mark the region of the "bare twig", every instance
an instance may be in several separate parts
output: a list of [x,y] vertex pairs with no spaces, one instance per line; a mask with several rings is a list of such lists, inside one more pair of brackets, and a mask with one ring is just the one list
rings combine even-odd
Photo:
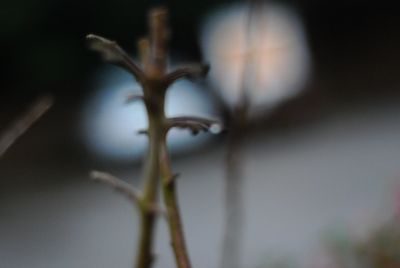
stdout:
[[89,43],[91,49],[100,53],[105,61],[119,66],[125,68],[129,72],[141,83],[144,79],[144,74],[143,72],[130,57],[116,42],[107,39],[93,34],[88,34],[90,35],[85,36]]
[[151,53],[152,57],[150,60],[149,75],[154,80],[151,82],[157,81],[156,85],[159,84],[163,85],[163,89],[156,86],[146,93],[150,95],[151,103],[146,103],[148,112],[149,124],[157,126],[158,130],[153,133],[150,130],[150,137],[160,132],[161,136],[159,142],[158,160],[162,177],[162,185],[164,201],[168,216],[168,222],[172,247],[176,262],[178,268],[191,268],[191,263],[185,241],[184,231],[182,226],[175,181],[170,179],[173,177],[169,161],[166,142],[167,136],[164,107],[165,103],[165,93],[169,85],[166,80],[167,46],[167,42],[169,30],[167,26],[167,21],[168,15],[166,9],[161,8],[154,11],[150,18]]
[[221,125],[220,121],[210,119],[206,119],[197,117],[171,117],[173,118],[168,118],[168,128],[185,128],[190,129],[193,135],[197,135],[200,131],[206,132],[210,131],[210,129],[214,126],[218,126],[219,130]]
[[90,172],[90,177],[95,181],[103,183],[108,185],[125,195],[132,201],[137,205],[140,207],[141,205],[141,198],[139,190],[136,189],[129,184],[122,180],[108,173],[94,170]]
[[[161,133],[158,125],[155,125],[150,122],[149,130],[140,130],[138,134],[153,134],[149,136],[150,144],[146,160],[144,176],[144,188],[142,196],[139,198],[137,194],[132,190],[130,186],[113,177],[105,176],[101,176],[103,182],[110,184],[120,191],[126,194],[138,204],[140,209],[141,227],[136,261],[134,267],[139,268],[147,268],[151,267],[154,259],[153,248],[154,229],[156,215],[160,210],[157,204],[157,194],[159,182],[159,158],[158,156]],[[143,99],[148,93],[148,88],[144,86],[148,80],[146,74],[138,67],[124,50],[117,45],[117,43],[95,35],[88,35],[87,38],[92,48],[100,53],[106,61],[123,67],[134,75],[143,88],[145,96],[141,97],[135,96],[129,99],[130,101],[138,99]],[[145,54],[141,56],[142,63],[147,64],[148,56],[147,42],[139,41],[140,52]]]
[[179,204],[177,194],[177,190],[176,179],[178,175],[173,173],[172,171],[166,143],[166,139],[165,138],[162,145],[162,149],[160,157],[161,173],[163,177],[162,181],[163,185],[164,202],[168,213],[168,220],[171,238],[171,242],[173,249],[178,268],[191,268],[191,265],[186,245],[182,221],[180,214]]
[[28,109],[26,113],[14,122],[5,132],[0,135],[0,157],[2,157],[7,151],[17,140],[20,137],[40,118],[45,114],[48,109],[52,106],[53,102],[53,98],[49,96],[46,96],[41,98],[37,101]]
[[186,78],[191,79],[204,77],[208,72],[210,68],[211,67],[207,64],[194,64],[190,65],[181,67],[174,71],[173,71],[167,75],[165,79],[168,84],[171,84],[177,80],[182,78]]
[[129,100],[143,99],[149,120],[148,129],[139,131],[140,134],[147,134],[149,139],[149,147],[144,172],[144,180],[143,193],[140,197],[127,185],[109,174],[95,173],[95,177],[121,191],[141,204],[141,230],[135,268],[150,268],[153,262],[153,244],[156,214],[164,213],[158,206],[158,193],[161,176],[164,200],[174,254],[178,268],[191,268],[189,256],[185,241],[178,202],[176,187],[176,176],[172,172],[168,155],[166,141],[168,130],[172,127],[189,128],[195,134],[201,131],[208,131],[218,121],[192,117],[166,118],[165,111],[165,96],[169,85],[177,79],[184,77],[194,77],[205,73],[208,68],[196,66],[179,69],[167,75],[167,50],[168,33],[167,20],[168,14],[166,8],[156,8],[150,12],[149,20],[150,38],[139,41],[140,58],[144,71],[140,69],[116,43],[98,36],[90,35],[88,37],[93,49],[99,51],[107,61],[122,66],[136,76],[143,89],[143,97],[133,96]]
[[129,199],[142,210],[146,210],[151,211],[158,215],[166,217],[166,211],[158,206],[157,204],[146,204],[147,207],[144,207],[142,195],[141,195],[140,191],[121,179],[117,178],[117,177],[106,172],[98,171],[95,170],[90,172],[90,176],[94,181],[102,183],[110,186],[127,197]]

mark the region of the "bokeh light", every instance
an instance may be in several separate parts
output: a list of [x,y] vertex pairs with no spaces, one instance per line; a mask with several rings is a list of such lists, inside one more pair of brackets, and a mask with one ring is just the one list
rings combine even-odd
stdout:
[[226,6],[211,14],[207,19],[202,31],[202,46],[206,59],[212,66],[209,77],[212,83],[218,90],[224,101],[229,105],[234,105],[242,95],[240,91],[245,90],[251,102],[253,110],[271,108],[285,99],[298,93],[304,86],[310,71],[310,58],[301,21],[294,11],[284,7],[270,4],[263,4],[250,12],[250,5],[239,4],[231,6]]
[[[147,118],[144,105],[140,101],[128,104],[125,103],[126,97],[130,94],[134,93],[141,94],[141,89],[139,84],[128,74],[122,71],[113,69],[99,74],[98,89],[89,97],[83,113],[82,128],[82,136],[89,150],[99,157],[123,161],[136,159],[145,153],[148,141],[146,136],[138,134],[139,131],[147,128]],[[210,118],[217,118],[217,114],[210,97],[206,91],[199,85],[190,81],[180,80],[173,85],[167,96],[166,112],[168,116],[202,116]],[[190,150],[203,144],[211,138],[209,134],[200,134],[194,137],[188,130],[183,130],[173,129],[169,134],[168,139],[169,145],[173,153]]]

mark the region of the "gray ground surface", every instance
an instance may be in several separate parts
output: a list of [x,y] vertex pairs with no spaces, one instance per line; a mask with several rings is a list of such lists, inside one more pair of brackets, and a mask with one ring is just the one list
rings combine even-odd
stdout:
[[[244,248],[245,267],[257,267],[269,256],[288,255],[303,263],[318,251],[321,235],[332,229],[352,229],[356,235],[360,235],[376,224],[378,218],[389,217],[393,211],[394,187],[400,180],[400,107],[394,103],[368,108],[361,108],[335,114],[316,124],[287,132],[269,134],[267,139],[261,132],[249,138],[245,150],[247,176],[245,190],[247,212]],[[68,171],[67,175],[76,177],[71,182],[47,187],[26,187],[1,197],[0,216],[0,268],[95,268],[108,267],[120,268],[131,267],[135,241],[137,236],[136,217],[130,204],[123,198],[101,185],[94,185],[86,180],[86,174]],[[182,173],[179,185],[184,221],[194,267],[217,268],[222,226],[223,174],[223,145],[217,149],[190,159],[178,159],[174,168]],[[162,219],[159,224],[157,247],[157,267],[174,268],[165,225]],[[36,179],[34,170],[19,175]],[[118,174],[126,178],[132,177],[129,171]],[[59,176],[63,176],[63,170],[59,170]]]

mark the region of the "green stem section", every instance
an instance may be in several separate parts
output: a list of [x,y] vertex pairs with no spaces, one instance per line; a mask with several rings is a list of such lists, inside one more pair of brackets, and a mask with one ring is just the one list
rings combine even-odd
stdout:
[[139,241],[139,245],[135,267],[138,268],[151,268],[154,257],[152,252],[155,229],[155,223],[157,215],[153,209],[158,200],[157,195],[160,174],[159,161],[159,155],[162,136],[162,126],[157,118],[151,118],[149,121],[149,148],[145,170],[145,176],[144,195],[143,195],[140,213],[141,219],[141,229]]
[[179,207],[177,194],[176,183],[174,176],[171,169],[170,161],[167,149],[166,140],[166,136],[162,141],[160,162],[161,168],[162,182],[164,201],[167,210],[168,216],[168,221],[170,232],[171,239],[173,250],[177,264],[177,268],[191,268],[191,265],[185,241]]
[[141,210],[141,230],[139,242],[139,249],[137,254],[136,263],[134,267],[139,268],[147,268],[151,267],[154,257],[152,253],[152,248],[154,233],[155,218],[154,213],[150,213],[145,210]]

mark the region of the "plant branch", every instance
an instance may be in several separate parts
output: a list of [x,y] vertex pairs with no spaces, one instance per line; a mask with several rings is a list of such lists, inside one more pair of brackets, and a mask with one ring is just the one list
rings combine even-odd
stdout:
[[166,216],[166,211],[158,206],[157,204],[146,204],[146,208],[143,203],[143,198],[141,195],[140,191],[124,181],[108,173],[94,170],[90,172],[90,176],[94,181],[98,182],[103,183],[110,186],[119,192],[127,196],[127,198],[131,200],[135,205],[137,205],[140,210],[145,210],[161,216]]
[[162,185],[164,201],[167,212],[167,216],[172,246],[176,262],[178,268],[191,268],[191,266],[185,241],[178,203],[176,189],[175,180],[171,180],[174,176],[171,170],[167,151],[166,138],[168,129],[168,125],[164,110],[165,100],[165,93],[169,85],[165,79],[167,56],[167,46],[166,42],[168,38],[167,19],[168,15],[166,9],[161,8],[153,11],[150,17],[151,54],[148,77],[151,77],[149,84],[154,86],[144,91],[145,95],[148,94],[151,101],[146,101],[150,128],[149,134],[150,138],[155,135],[150,126],[156,126],[160,132],[155,132],[163,134],[159,138],[158,159],[158,163],[162,178]]
[[157,125],[157,122],[151,120],[149,127],[149,131],[147,133],[149,137],[149,146],[147,158],[145,165],[144,176],[144,188],[143,203],[146,210],[141,210],[141,227],[137,257],[136,268],[146,268],[151,267],[154,259],[154,256],[152,252],[155,229],[156,211],[154,205],[158,203],[158,198],[157,194],[159,187],[159,183],[160,171],[158,161],[158,157],[160,148],[161,130]]
[[[145,168],[144,201],[145,205],[154,204],[158,201],[158,192],[160,181],[160,171],[159,158],[161,147],[161,143],[164,133],[163,123],[164,117],[164,108],[165,88],[158,88],[163,86],[159,78],[163,76],[166,66],[166,46],[167,32],[165,28],[165,22],[167,14],[166,9],[162,8],[156,8],[149,13],[149,17],[150,39],[142,39],[138,44],[141,55],[140,57],[145,70],[145,78],[142,82],[146,110],[148,115],[149,125],[147,133],[149,140],[149,146],[147,160]],[[139,268],[146,268],[151,267],[154,258],[152,252],[155,228],[155,214],[148,211],[143,211],[141,215],[141,232],[136,267]]]
[[108,173],[94,170],[90,172],[90,176],[94,181],[103,183],[110,186],[121,193],[125,195],[134,203],[140,208],[142,205],[141,196],[139,190],[136,189],[129,184],[122,180]]
[[186,117],[176,117],[168,118],[168,127],[169,129],[174,128],[185,128],[190,129],[193,135],[197,135],[200,131],[206,132],[210,131],[210,129],[214,126],[218,126],[219,129],[220,127],[220,122],[216,120],[200,118],[201,117],[192,117],[188,116]]
[[169,31],[167,26],[168,14],[167,8],[159,7],[152,10],[149,15],[149,28],[150,32],[149,49],[149,68],[147,69],[147,73],[149,77],[162,78],[165,74],[167,63],[168,46],[167,45],[169,37]]
[[19,138],[39,119],[42,117],[53,104],[53,97],[46,96],[41,98],[32,105],[25,114],[16,120],[5,132],[0,135],[0,159],[8,150],[17,140]]
[[[104,174],[95,173],[94,175],[103,182],[110,184],[119,191],[124,193],[138,204],[140,209],[140,235],[138,243],[137,256],[134,268],[151,268],[154,258],[153,245],[156,215],[161,213],[162,209],[157,206],[157,194],[159,182],[159,165],[158,160],[160,128],[157,126],[150,126],[150,131],[145,131],[149,136],[150,144],[146,160],[144,173],[144,189],[143,194],[140,199],[130,186],[115,178]],[[88,35],[87,38],[92,49],[100,52],[104,59],[109,62],[120,66],[124,68],[135,76],[138,81],[142,86],[145,91],[146,88],[147,78],[145,74],[133,61],[124,50],[117,45],[117,43],[95,35]],[[144,100],[143,96],[132,96],[127,99],[128,102],[140,99]],[[147,56],[142,54],[142,59]]]
[[207,64],[192,64],[190,65],[181,67],[174,71],[173,71],[166,76],[165,79],[168,84],[171,84],[177,80],[183,78],[193,79],[198,78],[204,77],[208,72],[210,68],[211,67]]
[[171,242],[173,249],[178,268],[191,268],[191,265],[186,245],[180,212],[176,186],[176,179],[177,175],[173,173],[171,169],[170,162],[167,150],[166,139],[164,139],[162,144],[162,148],[160,161],[161,169],[164,199],[165,204],[168,215],[168,221],[170,232],[171,238]]
[[130,57],[118,44],[114,41],[109,40],[103,37],[92,34],[90,34],[86,36],[87,41],[88,39],[89,47],[93,50],[99,52],[105,61],[116,65],[121,67],[125,69],[133,75],[139,82],[144,82],[145,76],[143,72]]
[[153,245],[156,214],[164,213],[158,206],[158,193],[161,177],[167,216],[173,249],[178,268],[191,268],[183,231],[179,209],[176,188],[176,175],[172,174],[166,143],[167,132],[172,127],[190,128],[195,135],[201,131],[207,131],[215,124],[219,124],[216,121],[194,117],[179,117],[167,119],[165,113],[165,96],[168,86],[177,79],[184,77],[194,77],[206,73],[207,68],[196,66],[181,68],[166,76],[167,56],[167,44],[169,33],[167,26],[167,20],[168,14],[166,8],[156,8],[149,13],[149,27],[150,31],[149,38],[141,39],[138,44],[141,62],[144,69],[143,72],[116,43],[101,37],[93,35],[87,37],[93,49],[100,52],[107,61],[122,66],[135,76],[143,88],[143,97],[134,95],[128,98],[128,103],[139,99],[144,100],[149,122],[148,130],[141,130],[139,134],[147,134],[149,141],[149,147],[144,170],[144,178],[143,193],[139,199],[137,194],[132,193],[131,188],[113,177],[105,176],[101,173],[102,181],[112,185],[132,198],[141,202],[141,229],[136,264],[135,268],[150,268],[153,262],[153,255],[152,251]]

